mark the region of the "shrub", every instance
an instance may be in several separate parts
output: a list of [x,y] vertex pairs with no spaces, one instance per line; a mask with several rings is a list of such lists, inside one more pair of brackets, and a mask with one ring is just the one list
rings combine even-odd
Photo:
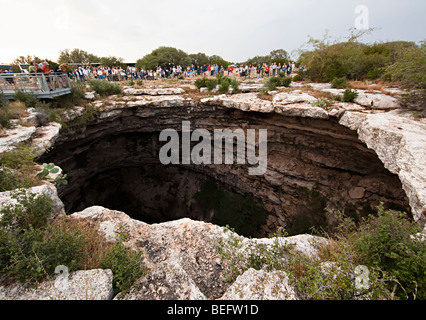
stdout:
[[17,89],[13,95],[13,99],[16,101],[20,101],[28,108],[30,108],[35,107],[38,101],[37,97],[32,93],[28,93],[21,90],[22,89]]
[[294,81],[303,81],[308,80],[308,73],[304,70],[298,70],[297,72],[296,70],[296,75],[291,79]]
[[55,268],[59,265],[66,265],[69,272],[85,268],[91,269],[100,267],[100,261],[105,255],[109,248],[105,241],[93,227],[88,227],[81,221],[67,217],[57,217],[52,223],[48,223],[52,208],[52,201],[47,195],[36,195],[30,192],[20,191],[13,194],[17,200],[17,204],[4,207],[0,212],[0,272],[22,282],[35,283],[41,281],[54,274]]
[[26,111],[26,107],[24,103],[20,101],[14,101],[10,103],[9,102],[8,108],[10,116],[10,118],[15,119],[19,119],[25,115]]
[[194,83],[195,86],[197,86],[197,88],[207,87],[209,90],[213,90],[217,85],[218,83],[218,79],[208,78],[204,76],[203,78],[197,79]]
[[4,191],[16,189],[20,187],[21,183],[16,174],[16,173],[6,168],[2,167],[1,169],[0,167],[0,192],[4,192]]
[[54,98],[54,104],[55,106],[59,106],[61,108],[70,108],[80,104],[84,95],[85,89],[85,83],[81,82],[73,81],[71,83],[71,93],[69,94],[64,95],[60,96]]
[[234,282],[236,278],[250,268],[253,268],[257,270],[264,269],[270,270],[283,268],[290,248],[290,247],[279,240],[285,234],[280,231],[274,234],[274,241],[269,245],[261,243],[253,246],[249,245],[244,245],[242,238],[236,234],[234,229],[226,225],[223,229],[227,235],[226,240],[219,240],[215,247],[226,267],[224,268],[223,275],[226,281],[230,282]]
[[0,158],[0,165],[7,167],[11,169],[15,169],[23,171],[31,170],[35,164],[34,159],[36,155],[36,151],[34,147],[28,144],[24,143],[17,144],[16,150],[4,153],[2,155]]
[[385,75],[393,80],[397,80],[401,81],[403,86],[408,90],[408,94],[403,97],[403,106],[418,109],[416,110],[426,112],[425,102],[426,94],[426,42],[422,41],[419,47],[405,48],[402,52],[400,58],[387,68]]
[[220,74],[217,75],[217,79],[219,86],[219,90],[218,88],[219,93],[227,93],[229,92],[229,88],[231,85],[232,89],[232,93],[238,93],[239,91],[239,84],[237,80],[232,78],[232,79],[225,76],[223,76]]
[[344,94],[342,100],[344,102],[353,102],[358,95],[358,92],[356,90],[346,89],[344,92]]
[[115,292],[125,292],[130,289],[131,285],[143,275],[147,271],[143,259],[142,251],[134,251],[128,248],[122,243],[128,240],[124,232],[120,232],[114,244],[102,260],[101,263],[102,268],[111,269],[113,273],[113,283]]
[[340,77],[342,78],[335,78],[332,82],[332,88],[340,89],[344,89],[347,88],[348,85],[347,80],[345,77]]
[[396,281],[389,284],[390,289],[394,288],[396,296],[402,299],[416,298],[422,300],[426,299],[426,281],[424,263],[426,260],[426,242],[417,240],[414,235],[421,230],[419,226],[416,222],[409,222],[406,214],[397,211],[389,210],[385,211],[382,203],[378,208],[377,216],[371,216],[364,220],[357,232],[350,235],[353,238],[352,245],[355,251],[358,252],[358,262],[364,264],[369,267],[384,271],[388,276]]
[[102,96],[106,96],[115,94],[119,94],[122,92],[122,88],[120,84],[115,82],[109,82],[105,80],[101,79],[93,79],[89,81],[89,83],[90,87],[97,93]]
[[290,77],[286,77],[284,73],[280,73],[278,77],[273,77],[265,78],[263,82],[264,83],[264,87],[271,91],[275,90],[278,86],[282,86],[287,87],[289,86],[292,80]]
[[68,122],[68,126],[71,127],[80,127],[85,126],[88,122],[93,121],[94,121],[97,113],[96,109],[91,104],[87,104],[89,105],[86,105],[84,113]]
[[326,110],[329,110],[331,106],[331,102],[326,98],[323,98],[319,100],[312,103],[312,106],[318,106]]
[[0,95],[0,127],[5,128],[9,128],[10,126],[10,120],[11,116],[9,110],[8,111],[8,106],[6,102],[2,102],[2,98]]

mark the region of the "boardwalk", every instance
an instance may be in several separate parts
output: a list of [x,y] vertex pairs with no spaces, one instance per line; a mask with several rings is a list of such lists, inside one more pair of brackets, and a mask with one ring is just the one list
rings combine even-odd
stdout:
[[0,74],[0,94],[6,99],[13,99],[13,96],[16,90],[21,90],[28,93],[33,93],[38,98],[52,98],[71,93],[71,88],[70,81],[66,73],[49,73],[48,75],[43,73],[35,73],[31,74],[27,73],[13,73],[11,74]]

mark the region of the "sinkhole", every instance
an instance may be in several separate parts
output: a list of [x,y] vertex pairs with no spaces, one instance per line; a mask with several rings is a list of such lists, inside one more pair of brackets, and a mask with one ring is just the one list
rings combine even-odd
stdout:
[[[358,218],[374,212],[375,206],[382,202],[386,207],[410,212],[408,201],[397,176],[386,170],[375,153],[358,140],[356,133],[338,124],[337,120],[302,118],[202,106],[190,113],[182,108],[157,108],[142,116],[137,108],[130,108],[118,115],[100,117],[79,127],[63,131],[51,150],[40,157],[38,162],[52,162],[61,167],[68,176],[68,184],[58,186],[58,194],[64,203],[67,213],[77,212],[94,205],[124,212],[133,218],[148,223],[159,223],[186,217],[232,227],[240,234],[259,237],[272,234],[280,227],[285,227],[289,234],[307,233],[313,226],[328,229],[335,221],[330,208],[344,210],[345,214]],[[236,160],[231,164],[163,164],[159,158],[160,149],[168,142],[160,141],[161,131],[174,128],[182,139],[182,124],[184,120],[190,122],[192,131],[200,127],[212,133],[217,128],[242,129],[245,133],[249,129],[267,129],[267,169],[264,174],[250,175],[248,169],[253,166],[247,163],[239,165]],[[198,141],[192,141],[191,146],[197,145]]]

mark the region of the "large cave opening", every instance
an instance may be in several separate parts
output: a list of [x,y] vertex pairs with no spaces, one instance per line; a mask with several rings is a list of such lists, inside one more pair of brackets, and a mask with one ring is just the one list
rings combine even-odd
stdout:
[[[138,108],[130,108],[120,114],[108,117],[100,117],[80,128],[64,131],[49,152],[40,157],[39,162],[53,162],[60,166],[69,177],[68,185],[59,187],[58,192],[69,214],[93,205],[98,205],[125,212],[131,217],[147,223],[158,223],[185,217],[234,227],[240,234],[252,236],[264,236],[274,233],[278,227],[285,227],[290,234],[305,233],[313,226],[326,228],[334,223],[329,208],[336,208],[357,218],[373,212],[375,206],[382,202],[388,207],[410,212],[408,200],[396,175],[390,173],[383,165],[374,152],[358,141],[356,133],[340,125],[332,119],[325,120],[282,116],[200,106],[190,113],[180,108],[159,108],[142,117]],[[248,164],[163,164],[159,158],[159,151],[165,142],[159,141],[160,132],[167,128],[176,129],[181,136],[182,120],[190,121],[193,128],[201,128],[212,131],[217,128],[243,129],[254,128],[268,130],[267,171],[262,175],[248,175]]]

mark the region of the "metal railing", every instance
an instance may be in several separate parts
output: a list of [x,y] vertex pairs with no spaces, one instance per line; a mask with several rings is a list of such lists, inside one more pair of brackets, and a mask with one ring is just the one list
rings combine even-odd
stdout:
[[66,73],[2,73],[0,76],[0,93],[7,99],[12,99],[17,89],[18,90],[33,94],[40,98],[50,98],[61,95],[71,93],[71,86],[69,78]]

